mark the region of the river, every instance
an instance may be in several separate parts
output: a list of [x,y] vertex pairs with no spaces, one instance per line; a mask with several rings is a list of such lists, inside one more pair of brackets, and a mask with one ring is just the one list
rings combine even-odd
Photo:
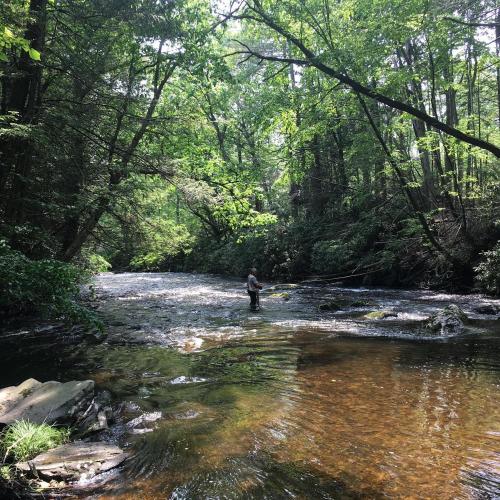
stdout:
[[[496,302],[479,296],[460,296],[428,292],[307,285],[291,286],[277,285],[263,292],[261,312],[250,312],[242,281],[206,275],[162,273],[101,274],[95,281],[99,312],[108,329],[105,342],[86,341],[67,332],[54,340],[56,328],[37,326],[5,332],[0,343],[1,387],[19,382],[29,377],[45,380],[93,379],[108,396],[119,417],[103,437],[130,450],[133,456],[98,490],[81,494],[93,498],[133,499],[348,498],[398,498],[481,499],[500,498],[500,320],[473,311],[478,305]],[[432,338],[421,335],[419,322],[450,303],[459,305],[473,320],[463,334],[455,337]],[[338,297],[358,301],[359,306],[333,312],[320,312],[317,305]],[[391,310],[398,316],[371,320],[363,317],[372,310]],[[129,423],[140,418],[145,422],[135,427]]]

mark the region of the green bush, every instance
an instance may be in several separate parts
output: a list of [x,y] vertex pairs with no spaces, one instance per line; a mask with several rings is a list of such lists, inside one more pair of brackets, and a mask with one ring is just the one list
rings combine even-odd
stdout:
[[86,271],[92,275],[104,272],[108,272],[113,266],[102,256],[98,254],[92,253],[85,256],[83,265]]
[[492,250],[488,251],[482,252],[484,259],[475,269],[476,273],[476,277],[479,287],[486,292],[495,295],[500,295],[500,241]]
[[35,261],[28,258],[20,252],[10,248],[4,241],[0,241],[0,315],[9,316],[24,313],[37,313],[49,318],[60,318],[75,322],[95,323],[95,319],[90,312],[76,301],[79,294],[79,284],[83,282],[88,278],[88,273],[73,265],[49,259]]
[[166,257],[164,254],[155,252],[150,252],[136,256],[134,256],[130,261],[129,266],[132,271],[158,271],[162,269],[166,259]]
[[151,222],[154,226],[154,230],[149,229],[141,234],[136,236],[137,240],[134,245],[134,253],[131,257],[128,266],[132,271],[159,271],[169,269],[172,263],[178,256],[190,252],[191,246],[193,242],[193,238],[186,227],[180,224],[176,224],[170,220],[159,217],[155,218],[151,218]]
[[64,443],[68,441],[70,433],[69,429],[65,428],[58,428],[45,424],[37,424],[23,420],[19,420],[7,428],[0,436],[0,448],[2,453],[3,461],[7,459],[11,459],[16,462],[28,460],[33,458],[39,454]]

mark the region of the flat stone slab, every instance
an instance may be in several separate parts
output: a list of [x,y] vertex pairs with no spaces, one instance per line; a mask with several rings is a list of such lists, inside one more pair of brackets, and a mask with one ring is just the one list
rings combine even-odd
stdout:
[[36,468],[36,473],[45,478],[58,478],[70,480],[77,479],[82,477],[89,478],[118,466],[128,457],[128,454],[117,446],[104,443],[89,443],[78,441],[71,443],[62,445],[47,452],[41,454],[29,461],[16,464],[17,468],[25,472],[33,472]]
[[28,396],[37,388],[42,385],[41,382],[31,378],[18,385],[4,388],[0,390],[0,416],[8,412],[19,402],[24,398]]
[[91,380],[62,383],[54,381],[42,383],[34,379],[28,379],[19,385],[5,388],[0,390],[0,424],[11,424],[17,420],[28,420],[34,423],[52,423],[67,420],[74,416],[84,405],[92,399],[94,392],[94,382]]

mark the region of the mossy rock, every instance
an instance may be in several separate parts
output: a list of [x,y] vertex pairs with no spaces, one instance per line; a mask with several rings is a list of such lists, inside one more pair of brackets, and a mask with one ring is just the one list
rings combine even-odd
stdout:
[[329,311],[337,311],[343,308],[342,303],[341,305],[339,301],[329,301],[331,302],[324,303],[319,305],[318,308],[319,310],[324,312]]
[[280,292],[278,293],[274,293],[269,296],[272,298],[280,298],[286,301],[290,300],[290,294],[286,292]]
[[453,304],[447,307],[429,317],[425,322],[424,327],[427,333],[430,333],[434,335],[455,335],[461,333],[464,329],[464,324],[468,319],[467,315],[456,305]]
[[389,317],[398,317],[397,313],[390,311],[373,311],[364,315],[365,320],[366,319],[385,319]]

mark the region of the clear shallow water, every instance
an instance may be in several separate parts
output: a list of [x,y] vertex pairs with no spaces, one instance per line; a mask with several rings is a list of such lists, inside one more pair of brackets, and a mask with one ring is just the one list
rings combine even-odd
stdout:
[[[120,417],[105,437],[131,449],[133,456],[118,476],[91,496],[98,498],[190,498],[500,498],[500,327],[497,320],[473,313],[473,307],[491,301],[480,297],[437,294],[427,292],[355,289],[303,286],[288,290],[289,302],[265,292],[262,298],[263,311],[257,314],[248,311],[248,299],[240,282],[210,276],[182,274],[125,274],[100,276],[96,281],[101,313],[109,327],[108,340],[100,344],[83,343],[68,335],[55,346],[51,333],[22,334],[29,340],[22,345],[13,331],[0,344],[1,386],[17,383],[32,375],[42,380],[94,379],[99,389],[108,391]],[[474,320],[463,336],[434,340],[418,337],[418,320],[450,303],[458,303]],[[318,313],[317,305],[336,296],[368,300],[372,305],[331,313]],[[398,312],[397,318],[368,321],[361,316],[376,308]],[[150,420],[135,428],[126,424],[146,414]]]

